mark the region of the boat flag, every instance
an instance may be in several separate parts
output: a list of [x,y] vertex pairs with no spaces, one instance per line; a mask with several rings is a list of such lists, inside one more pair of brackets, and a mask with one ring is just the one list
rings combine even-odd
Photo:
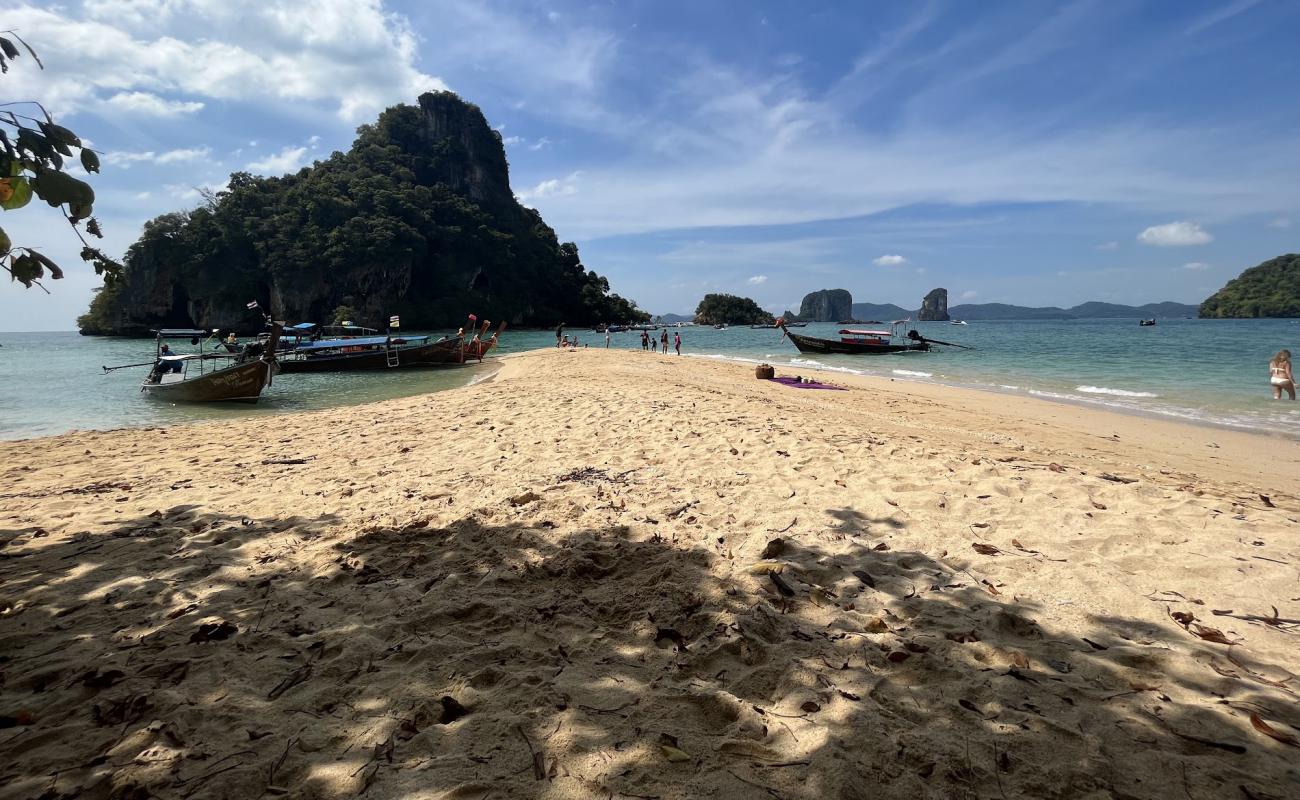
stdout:
[[397,315],[391,315],[389,321],[389,327],[396,328],[400,327],[400,317]]
[[256,309],[260,307],[258,301],[254,300],[246,304],[246,308],[250,310]]
[[477,321],[477,317],[476,315],[472,313],[468,315],[468,319],[471,321]]

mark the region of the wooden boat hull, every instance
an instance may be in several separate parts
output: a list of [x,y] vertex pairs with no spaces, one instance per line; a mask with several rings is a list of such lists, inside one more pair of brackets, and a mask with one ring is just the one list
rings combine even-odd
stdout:
[[172,383],[144,383],[141,390],[150,397],[171,402],[239,402],[256,403],[263,389],[270,383],[275,371],[275,362],[259,360],[228,367],[186,380]]
[[[380,349],[356,353],[343,353],[303,358],[287,357],[280,361],[281,372],[285,374],[381,370],[437,366],[461,363],[462,341],[459,337],[420,345],[399,347],[391,351]],[[395,357],[395,363],[389,364],[390,351]]]
[[892,344],[882,345],[846,342],[815,338],[787,332],[787,334],[800,353],[821,354],[882,355],[909,352],[923,352],[931,350],[929,342],[909,342],[905,344]]

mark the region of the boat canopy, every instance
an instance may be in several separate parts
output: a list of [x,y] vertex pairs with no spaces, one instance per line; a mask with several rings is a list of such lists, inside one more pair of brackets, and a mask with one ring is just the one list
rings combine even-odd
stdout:
[[317,350],[350,347],[362,347],[383,346],[391,342],[395,344],[402,344],[427,340],[428,336],[416,336],[394,337],[390,340],[388,336],[375,336],[358,338],[321,340],[300,345],[295,349],[299,352]]
[[892,336],[892,332],[883,330],[867,330],[845,329],[841,329],[838,334],[845,335],[868,336],[885,337],[887,338]]
[[317,328],[317,323],[304,322],[292,326],[287,330],[302,331],[307,331]]
[[204,330],[190,329],[161,329],[156,332],[159,337],[166,338],[182,338],[205,337],[209,335],[208,331]]

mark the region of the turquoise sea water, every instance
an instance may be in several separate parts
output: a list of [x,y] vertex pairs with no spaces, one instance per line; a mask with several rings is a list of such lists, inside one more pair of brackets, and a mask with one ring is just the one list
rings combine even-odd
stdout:
[[[684,355],[772,363],[786,373],[818,369],[957,385],[1204,423],[1259,430],[1300,438],[1300,403],[1271,401],[1266,362],[1281,347],[1300,355],[1300,324],[1291,320],[1163,320],[1155,327],[1139,328],[1135,319],[1113,320],[973,322],[965,327],[933,322],[913,324],[927,336],[976,346],[974,352],[945,348],[938,352],[883,356],[802,356],[774,330],[681,328]],[[369,374],[299,375],[278,377],[256,406],[167,405],[139,394],[144,367],[103,374],[100,366],[145,361],[152,357],[152,341],[85,337],[72,333],[0,333],[0,438],[12,439],[55,434],[74,429],[101,429],[137,425],[165,425],[249,415],[270,416],[288,411],[346,405],[457,387],[488,377],[495,368],[490,361],[481,367]],[[500,340],[502,354],[554,345],[554,331],[507,331]],[[611,334],[611,346],[640,358],[639,332]],[[839,325],[810,324],[803,333],[832,339]],[[572,330],[585,345],[604,348],[605,334]]]

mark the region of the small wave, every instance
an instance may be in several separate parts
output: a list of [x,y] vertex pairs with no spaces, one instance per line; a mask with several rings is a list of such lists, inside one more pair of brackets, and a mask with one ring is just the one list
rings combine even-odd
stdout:
[[813,359],[805,359],[796,357],[790,359],[790,363],[795,364],[814,366],[823,366],[823,363]]
[[691,353],[686,354],[688,357],[730,361],[734,362],[758,364],[763,363],[756,359],[718,353],[710,354]]
[[1076,391],[1092,394],[1100,394],[1124,397],[1145,398],[1155,398],[1160,395],[1148,392],[1137,392],[1126,390],[1106,387],[1088,386],[1085,385],[1076,387]]
[[896,369],[892,370],[893,374],[904,376],[923,377],[927,378],[933,377],[933,373],[918,371]]
[[999,388],[1010,390],[1019,390],[1020,388],[1019,386],[1015,385],[999,384]]

